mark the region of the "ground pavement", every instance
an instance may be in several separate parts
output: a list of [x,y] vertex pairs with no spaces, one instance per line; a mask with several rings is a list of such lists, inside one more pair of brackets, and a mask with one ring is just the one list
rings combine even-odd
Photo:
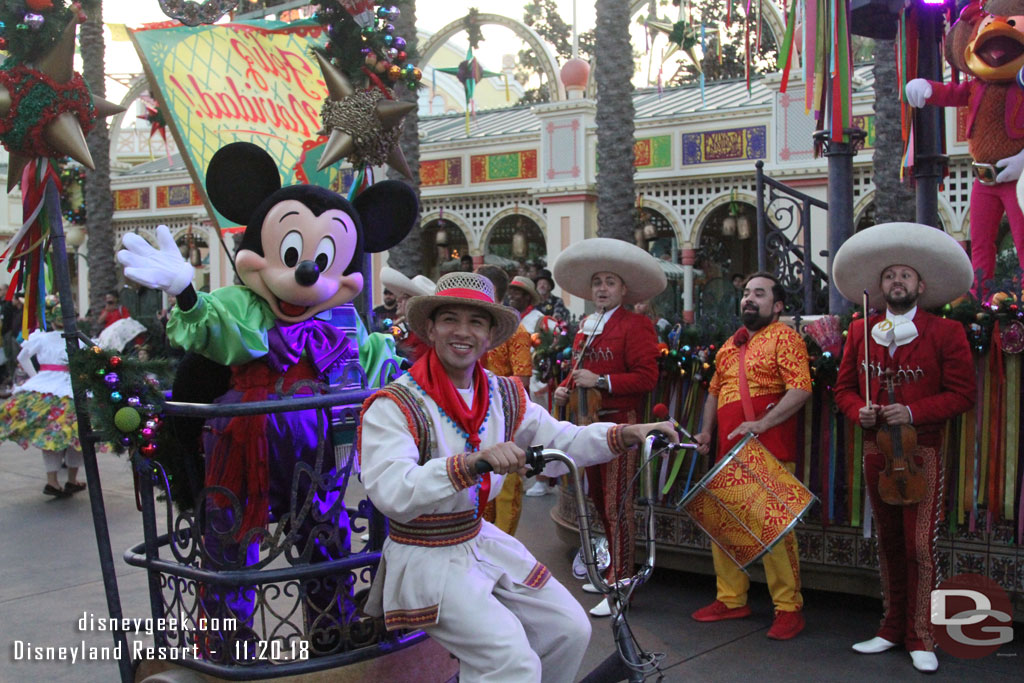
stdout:
[[[716,681],[814,681],[917,680],[922,676],[912,669],[908,655],[900,650],[873,656],[857,655],[848,649],[853,642],[872,636],[881,610],[880,601],[834,593],[808,592],[806,596],[807,630],[793,641],[775,642],[764,637],[771,620],[771,608],[764,585],[756,585],[752,592],[753,617],[715,624],[697,624],[688,614],[713,599],[714,582],[711,577],[656,569],[651,583],[638,591],[629,617],[634,633],[644,649],[664,652],[665,681],[703,680]],[[87,492],[59,501],[41,494],[44,482],[40,452],[2,443],[0,447],[0,639],[4,652],[0,670],[0,682],[45,682],[106,683],[118,680],[114,662],[78,662],[14,661],[15,641],[37,645],[71,645],[84,641],[91,646],[108,646],[113,642],[108,633],[77,629],[83,613],[106,617],[107,612]],[[125,459],[104,453],[98,457],[124,616],[148,617],[148,599],[144,573],[120,560],[124,550],[142,539],[140,517],[135,508],[131,474]],[[518,536],[589,609],[597,600],[580,589],[581,582],[571,578],[570,549],[556,536],[549,514],[556,497],[527,498]],[[1017,623],[1015,642],[1003,646],[996,655],[977,660],[960,660],[940,652],[940,670],[930,681],[1020,681],[1024,672],[1024,625]],[[592,619],[594,632],[584,664],[584,672],[601,662],[613,647],[608,619]]]

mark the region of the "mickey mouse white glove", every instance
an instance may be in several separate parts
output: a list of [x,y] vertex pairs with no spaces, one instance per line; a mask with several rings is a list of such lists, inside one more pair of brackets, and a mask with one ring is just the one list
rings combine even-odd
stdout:
[[919,108],[923,107],[934,92],[931,85],[926,79],[916,78],[908,82],[905,89],[906,97],[907,101],[912,107]]
[[176,296],[190,285],[194,276],[194,269],[182,256],[167,226],[161,224],[157,229],[157,242],[160,250],[155,249],[142,237],[133,233],[126,234],[123,238],[124,248],[117,253],[117,259],[124,267],[125,277],[144,286],[161,290]]

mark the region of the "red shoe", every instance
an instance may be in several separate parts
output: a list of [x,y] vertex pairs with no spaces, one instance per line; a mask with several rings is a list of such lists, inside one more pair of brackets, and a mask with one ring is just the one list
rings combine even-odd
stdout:
[[805,619],[800,610],[795,611],[776,611],[774,620],[771,627],[766,634],[768,638],[779,640],[786,640],[791,639],[798,635],[805,627]]
[[717,599],[715,602],[696,611],[691,615],[694,620],[701,622],[713,622],[732,619],[744,618],[750,616],[751,612],[749,605],[746,605],[732,609]]

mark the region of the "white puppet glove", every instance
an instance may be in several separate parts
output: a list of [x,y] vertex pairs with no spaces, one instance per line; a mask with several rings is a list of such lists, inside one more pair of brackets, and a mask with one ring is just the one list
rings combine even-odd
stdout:
[[1022,172],[1024,172],[1024,149],[1022,151],[1012,156],[998,160],[995,165],[1000,170],[996,177],[996,182],[1000,183],[1014,181],[1021,177]]
[[931,85],[926,79],[916,78],[908,82],[905,89],[906,98],[908,102],[912,107],[919,108],[923,107],[934,92]]
[[157,229],[157,242],[160,250],[155,249],[142,237],[133,233],[126,234],[123,238],[124,248],[117,253],[117,259],[124,267],[125,277],[139,284],[164,291],[175,296],[179,294],[191,284],[194,274],[194,269],[182,256],[167,226],[161,224]]

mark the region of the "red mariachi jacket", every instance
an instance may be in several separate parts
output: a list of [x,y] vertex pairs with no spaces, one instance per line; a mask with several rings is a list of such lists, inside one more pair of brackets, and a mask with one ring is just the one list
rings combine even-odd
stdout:
[[[886,368],[915,370],[916,381],[898,384],[895,388],[895,401],[909,406],[920,443],[938,445],[941,429],[947,420],[970,409],[975,403],[976,382],[972,358],[965,332],[959,323],[918,310],[913,319],[919,334],[913,341],[898,348],[891,358],[887,350],[871,339],[869,349],[870,362]],[[855,423],[859,422],[859,411],[865,404],[864,372],[862,365],[864,358],[864,323],[861,319],[850,326],[835,388],[835,401],[844,414]],[[871,386],[871,402],[884,405],[890,403],[884,382],[872,375]],[[877,314],[869,320],[869,329],[885,317]],[[866,437],[874,439],[874,431],[868,431]]]
[[[656,333],[652,321],[645,316],[631,312],[620,306],[605,323],[603,330],[592,342],[586,352],[586,356],[580,363],[580,367],[600,375],[608,375],[612,392],[601,391],[602,397],[601,409],[621,411],[635,410],[639,419],[642,413],[645,396],[656,387],[658,375],[657,360],[658,354]],[[579,353],[586,341],[586,336],[579,331],[574,340],[573,348],[574,356]],[[562,386],[570,387],[571,376],[562,381]]]

